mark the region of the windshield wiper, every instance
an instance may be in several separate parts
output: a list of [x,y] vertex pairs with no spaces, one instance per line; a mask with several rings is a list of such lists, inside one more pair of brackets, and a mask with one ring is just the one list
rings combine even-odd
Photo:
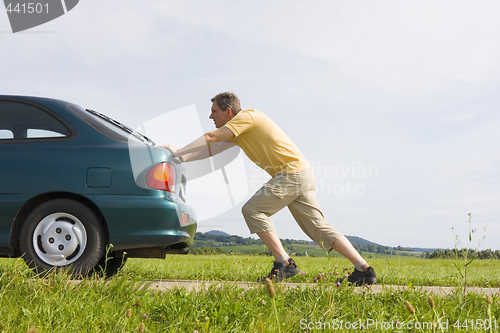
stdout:
[[146,136],[123,124],[115,120],[114,119],[94,110],[90,109],[86,109],[86,111],[95,115],[117,126],[130,134],[134,135],[137,138],[141,140],[145,143],[149,145],[154,146],[156,145],[155,142]]

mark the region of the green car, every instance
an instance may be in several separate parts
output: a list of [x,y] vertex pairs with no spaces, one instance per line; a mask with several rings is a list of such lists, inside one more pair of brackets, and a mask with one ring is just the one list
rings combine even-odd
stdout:
[[166,149],[158,147],[149,138],[102,114],[61,100],[33,97],[0,95],[0,257],[22,257],[33,270],[39,273],[54,269],[68,268],[75,274],[86,276],[96,271],[112,275],[118,270],[128,257],[153,258],[164,258],[167,253],[187,253],[196,231],[196,214],[185,201],[186,179],[183,165]]

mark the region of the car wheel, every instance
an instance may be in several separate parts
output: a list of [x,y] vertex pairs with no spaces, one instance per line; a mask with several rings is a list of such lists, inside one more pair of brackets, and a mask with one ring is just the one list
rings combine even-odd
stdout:
[[33,210],[26,219],[22,227],[19,241],[20,249],[28,266],[38,273],[42,273],[52,269],[69,269],[73,275],[86,275],[90,274],[102,256],[104,251],[105,239],[104,230],[95,213],[85,205],[74,200],[66,199],[56,199],[44,203]]

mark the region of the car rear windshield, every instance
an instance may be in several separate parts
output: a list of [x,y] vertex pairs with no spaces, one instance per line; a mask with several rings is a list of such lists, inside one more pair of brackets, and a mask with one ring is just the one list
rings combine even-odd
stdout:
[[87,111],[81,107],[75,104],[67,103],[66,108],[73,112],[76,115],[84,121],[102,134],[113,140],[126,143],[129,143],[129,137],[131,142],[136,143],[144,143],[142,141],[125,131],[125,130],[118,126],[102,118]]

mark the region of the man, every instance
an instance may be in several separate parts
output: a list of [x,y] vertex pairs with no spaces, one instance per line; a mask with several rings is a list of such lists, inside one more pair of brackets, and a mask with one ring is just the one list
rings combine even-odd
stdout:
[[274,228],[271,216],[286,206],[304,232],[313,240],[325,248],[336,251],[352,262],[356,268],[347,280],[358,285],[376,283],[375,272],[357,252],[347,238],[335,229],[324,218],[314,192],[316,182],[314,172],[297,147],[275,123],[263,113],[251,109],[242,111],[239,99],[233,93],[225,92],[213,97],[210,119],[214,121],[216,130],[207,133],[181,149],[177,149],[171,145],[161,146],[171,150],[173,154],[184,162],[199,160],[219,153],[235,144],[242,148],[248,157],[273,177],[242,207],[242,213],[251,233],[256,233],[273,254],[275,261],[269,277],[275,277],[280,281],[298,274],[299,270],[293,259],[288,256]]

